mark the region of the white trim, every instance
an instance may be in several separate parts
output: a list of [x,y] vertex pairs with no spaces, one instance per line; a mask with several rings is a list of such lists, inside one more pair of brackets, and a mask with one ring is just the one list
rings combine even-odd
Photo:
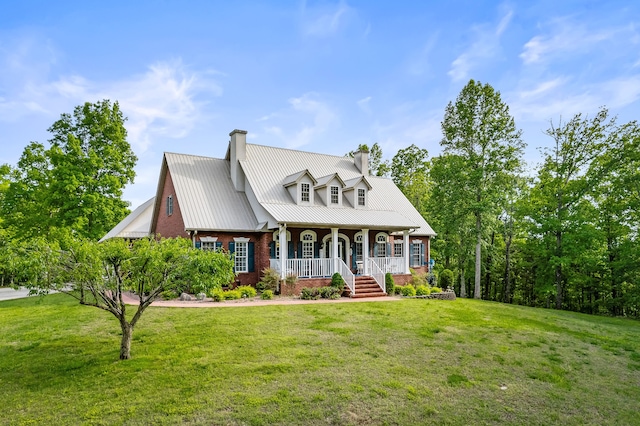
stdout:
[[306,235],[310,235],[314,238],[310,241],[317,242],[317,234],[315,231],[311,230],[304,230],[306,231],[302,231],[300,235],[300,240],[301,242],[305,240],[302,238]]
[[199,240],[202,242],[217,242],[218,238],[219,237],[214,237],[204,236],[199,238]]
[[245,242],[247,243],[250,242],[250,238],[244,237],[234,237],[234,242],[242,243]]

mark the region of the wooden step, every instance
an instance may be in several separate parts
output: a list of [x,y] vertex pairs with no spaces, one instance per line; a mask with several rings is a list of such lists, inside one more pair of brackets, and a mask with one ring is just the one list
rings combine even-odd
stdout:
[[358,298],[379,297],[388,296],[382,290],[373,277],[367,276],[356,276],[355,279],[355,295],[351,295],[351,293],[347,286],[345,289],[346,294],[353,298]]

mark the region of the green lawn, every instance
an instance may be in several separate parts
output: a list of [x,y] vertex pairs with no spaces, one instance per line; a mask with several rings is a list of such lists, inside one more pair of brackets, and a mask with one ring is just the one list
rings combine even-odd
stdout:
[[436,300],[201,309],[149,308],[134,333],[131,361],[118,361],[119,326],[110,315],[94,308],[80,306],[67,296],[55,295],[44,298],[0,302],[0,395],[2,424],[304,424],[428,424],[477,425],[481,424],[598,425],[640,424],[640,326],[639,322],[469,300],[445,301]]

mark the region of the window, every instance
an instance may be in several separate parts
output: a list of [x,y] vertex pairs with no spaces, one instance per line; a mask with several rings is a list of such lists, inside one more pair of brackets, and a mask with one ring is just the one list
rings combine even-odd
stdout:
[[313,235],[309,234],[306,234],[302,236],[302,258],[308,259],[309,258],[313,258],[314,250],[314,239]]
[[363,238],[362,234],[357,234],[355,237],[355,247],[356,261],[359,262],[363,261]]
[[386,234],[382,233],[381,233],[376,236],[377,252],[377,257],[387,257],[387,240],[388,238]]
[[310,184],[308,183],[301,183],[301,201],[304,202],[309,202],[310,200]]
[[423,248],[421,241],[415,241],[412,243],[411,264],[413,266],[422,266],[422,262],[423,254],[422,252]]
[[365,206],[365,189],[359,188],[358,191],[358,202],[357,200],[358,206]]
[[248,272],[248,242],[242,241],[235,241],[235,272],[238,273],[244,272]]
[[331,186],[330,189],[330,200],[331,204],[339,204],[339,187],[337,186]]
[[403,257],[403,243],[401,242],[396,241],[394,244],[394,257]]
[[173,214],[173,199],[172,195],[170,195],[167,197],[166,210],[167,216],[169,216]]
[[204,250],[209,250],[214,251],[216,248],[216,242],[214,241],[202,241],[201,244],[201,249]]

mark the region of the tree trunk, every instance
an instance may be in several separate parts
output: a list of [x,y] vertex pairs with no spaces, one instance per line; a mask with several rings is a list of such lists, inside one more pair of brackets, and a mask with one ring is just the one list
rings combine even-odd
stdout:
[[130,359],[130,352],[131,342],[132,338],[133,326],[124,320],[121,320],[122,337],[120,351],[120,359],[123,360]]
[[510,270],[510,249],[512,241],[512,236],[508,235],[505,242],[505,263],[504,284],[503,303],[511,303],[510,293],[511,291],[511,283],[510,279],[511,275]]
[[460,285],[461,287],[460,292],[460,296],[461,298],[465,298],[467,297],[466,292],[466,287],[464,274],[464,270],[462,269],[461,268],[460,275]]
[[481,299],[481,236],[481,218],[479,212],[476,215],[476,227],[477,239],[475,253],[475,265],[474,298],[477,299]]
[[[492,258],[493,248],[495,241],[495,232],[492,232],[491,239],[490,250],[487,251],[485,271],[484,300],[495,300],[495,286],[492,285],[491,280]],[[491,293],[492,286],[494,289],[492,297]]]
[[555,268],[556,299],[556,309],[562,309],[563,305],[563,290],[562,267],[560,261],[561,260],[562,240],[562,232],[556,232],[556,253],[558,262]]

